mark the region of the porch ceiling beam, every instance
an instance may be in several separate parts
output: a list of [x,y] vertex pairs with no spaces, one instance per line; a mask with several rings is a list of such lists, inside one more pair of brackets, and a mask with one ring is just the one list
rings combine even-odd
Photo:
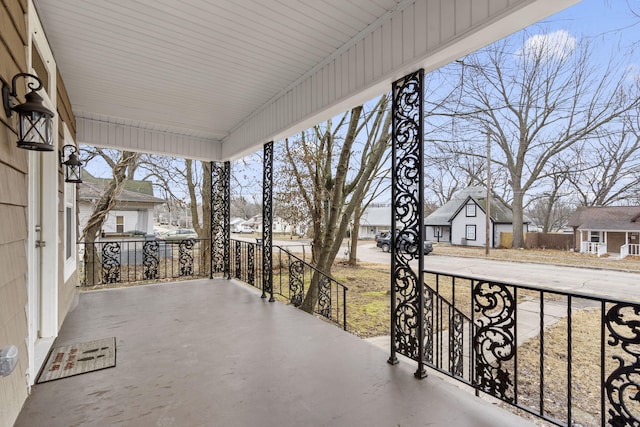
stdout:
[[205,161],[220,158],[221,154],[221,143],[215,140],[183,134],[176,133],[160,129],[153,129],[131,123],[85,118],[80,117],[76,119],[77,127],[76,141],[80,144],[85,144],[93,146],[138,152],[151,153]]

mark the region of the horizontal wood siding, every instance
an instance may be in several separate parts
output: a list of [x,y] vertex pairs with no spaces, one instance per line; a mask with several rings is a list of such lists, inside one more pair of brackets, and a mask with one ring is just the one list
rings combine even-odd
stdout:
[[[578,0],[566,0],[557,2],[524,0],[417,0],[404,8],[381,20],[378,27],[318,66],[239,126],[223,141],[222,159],[234,158],[254,150],[259,141],[282,139],[391,89],[391,82],[420,67],[430,71],[512,32],[529,23],[535,23],[536,15],[543,16],[546,9],[565,7]],[[506,19],[498,25],[499,19],[516,12],[524,17]]]
[[[27,235],[26,210],[28,198],[27,164],[27,151],[16,148],[15,116],[9,119],[5,116],[4,109],[0,109],[0,219],[0,267],[0,337],[0,349],[10,345],[17,346],[19,353],[19,364],[10,376],[0,378],[0,426],[12,426],[27,396],[28,385],[25,373],[28,371],[26,306],[27,302],[27,262],[26,245]],[[25,19],[26,1],[4,0],[0,2],[0,76],[7,82],[17,73],[26,70],[26,24]]]

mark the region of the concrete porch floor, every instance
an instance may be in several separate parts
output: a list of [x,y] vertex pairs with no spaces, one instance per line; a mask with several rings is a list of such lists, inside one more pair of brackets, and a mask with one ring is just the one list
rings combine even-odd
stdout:
[[395,366],[386,364],[387,352],[338,328],[284,304],[264,301],[255,290],[231,280],[214,279],[171,283],[82,293],[77,308],[68,315],[55,346],[115,336],[117,345],[117,367],[36,385],[21,412],[15,426],[369,426],[405,427],[412,426],[533,426],[529,422],[470,394],[434,375],[422,380],[414,379],[415,364],[403,362]]

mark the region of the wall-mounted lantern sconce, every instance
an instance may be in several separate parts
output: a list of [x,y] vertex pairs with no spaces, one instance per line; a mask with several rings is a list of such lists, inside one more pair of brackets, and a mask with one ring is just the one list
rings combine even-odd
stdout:
[[[70,183],[82,183],[81,174],[82,176],[82,162],[78,158],[77,154],[78,152],[77,148],[73,145],[65,145],[59,153],[60,160],[60,164],[65,166],[65,182]],[[65,156],[65,152],[68,147],[70,152],[66,160],[64,160]]]
[[[42,89],[43,83],[37,76],[27,73],[19,73],[14,76],[11,83],[11,88],[7,82],[0,78],[2,82],[2,96],[5,113],[7,117],[11,117],[14,111],[19,115],[19,139],[17,142],[18,148],[40,151],[53,151],[52,126],[53,112],[46,108],[43,104],[43,98],[35,92]],[[16,80],[21,77],[35,79],[37,83],[31,82],[28,83],[29,93],[25,95],[25,102],[21,104],[17,103]]]

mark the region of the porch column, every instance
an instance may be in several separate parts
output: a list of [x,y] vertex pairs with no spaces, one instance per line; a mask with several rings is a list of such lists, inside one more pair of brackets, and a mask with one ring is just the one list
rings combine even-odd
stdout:
[[218,163],[220,162],[210,162],[211,176],[211,216],[210,249],[211,259],[210,278],[213,278],[214,273],[218,273],[222,272],[224,277],[230,279],[230,162]]
[[[423,88],[424,70],[421,69],[394,82],[392,86],[392,186],[391,263],[391,352],[388,362],[392,364],[398,363],[396,352],[418,361],[418,368],[414,375],[419,379],[427,376],[424,364],[426,355],[424,346],[425,338],[424,294],[423,270],[424,264],[424,215],[423,120]],[[400,251],[400,242],[408,241],[419,243],[410,247],[410,252]],[[414,271],[409,262],[418,259],[418,272]]]
[[263,221],[262,226],[262,245],[263,269],[262,298],[266,298],[266,293],[270,294],[269,302],[275,301],[273,294],[272,246],[273,214],[272,198],[273,182],[273,140],[264,145],[263,158],[263,206],[262,217]]

